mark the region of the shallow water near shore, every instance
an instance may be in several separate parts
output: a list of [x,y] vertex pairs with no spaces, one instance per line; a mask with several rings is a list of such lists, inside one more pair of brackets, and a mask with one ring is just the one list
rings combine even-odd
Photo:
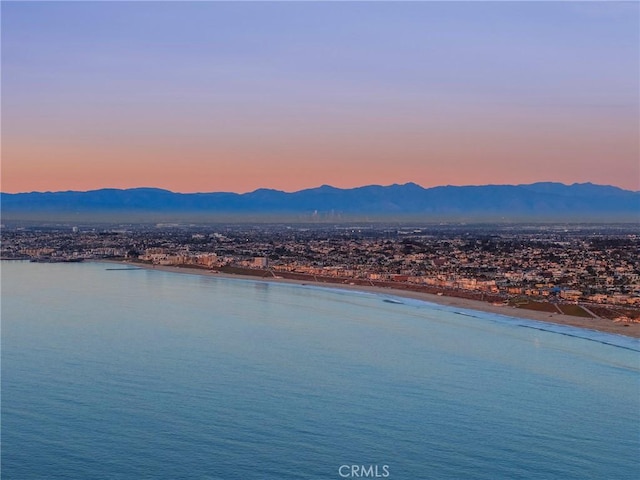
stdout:
[[640,370],[637,339],[523,320],[368,293],[141,270],[108,271],[103,264],[39,264],[6,261],[2,266],[2,479],[59,478],[339,479],[342,465],[376,465],[391,478],[528,478],[634,478],[640,467]]

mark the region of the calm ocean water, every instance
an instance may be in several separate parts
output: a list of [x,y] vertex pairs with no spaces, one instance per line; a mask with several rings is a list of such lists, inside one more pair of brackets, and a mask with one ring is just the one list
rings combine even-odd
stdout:
[[309,287],[184,275],[145,270],[109,271],[106,264],[40,264],[2,262],[2,479],[339,479],[352,472],[351,466],[378,466],[377,475],[393,479],[633,479],[640,473],[640,346],[636,340],[568,328],[549,333],[542,324],[444,308],[415,301],[385,302],[382,296]]

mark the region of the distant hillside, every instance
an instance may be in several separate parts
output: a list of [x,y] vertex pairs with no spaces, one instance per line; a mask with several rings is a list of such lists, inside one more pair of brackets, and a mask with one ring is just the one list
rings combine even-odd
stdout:
[[380,186],[373,185],[350,189],[342,189],[326,186],[289,193],[275,190],[261,189],[246,194],[224,193],[200,193],[186,194],[151,188],[117,189],[104,189],[85,192],[68,191],[62,192],[0,194],[2,215],[6,218],[35,217],[58,217],[103,215],[116,216],[131,214],[167,215],[177,218],[185,215],[261,217],[270,216],[293,216],[300,219],[329,218],[422,218],[426,220],[435,218],[468,219],[539,219],[637,221],[640,214],[640,192],[627,191],[616,187],[596,185],[590,183],[567,185],[549,182],[526,185],[448,186],[427,188],[411,183],[402,185]]

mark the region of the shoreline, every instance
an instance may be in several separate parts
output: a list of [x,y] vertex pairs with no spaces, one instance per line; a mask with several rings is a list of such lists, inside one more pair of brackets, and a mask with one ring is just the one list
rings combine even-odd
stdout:
[[615,334],[633,338],[640,338],[640,323],[624,324],[601,318],[592,318],[580,317],[563,314],[524,309],[505,305],[495,305],[484,301],[387,287],[325,282],[310,280],[265,277],[219,272],[206,269],[177,266],[153,265],[132,262],[113,260],[100,260],[95,263],[101,263],[123,265],[149,270],[223,278],[298,285],[308,285],[316,287],[332,288],[386,295],[423,301],[439,305],[495,314],[514,318],[518,318],[565,326],[569,326],[606,333]]

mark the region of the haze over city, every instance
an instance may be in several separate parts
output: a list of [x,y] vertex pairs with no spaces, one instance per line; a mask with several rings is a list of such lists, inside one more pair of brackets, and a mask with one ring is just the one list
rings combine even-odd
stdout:
[[2,192],[77,190],[150,186],[183,192],[212,191],[246,192],[262,187],[293,191],[325,184],[346,188],[363,185],[415,182],[421,185],[519,184],[539,181],[592,182],[639,190],[639,65],[637,2],[453,2],[316,3],[146,2],[2,2],[2,106]]

